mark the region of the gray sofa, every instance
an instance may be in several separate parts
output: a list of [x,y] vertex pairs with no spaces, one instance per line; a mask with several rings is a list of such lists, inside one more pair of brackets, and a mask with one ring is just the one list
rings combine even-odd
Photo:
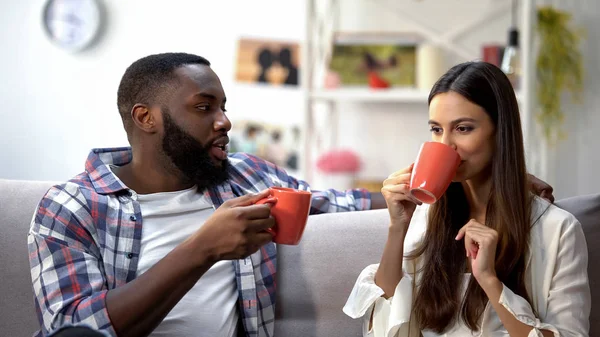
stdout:
[[[299,336],[360,336],[360,323],[345,316],[341,310],[359,272],[367,265],[379,261],[387,233],[387,212],[383,210],[351,213],[311,216],[303,240],[299,246],[279,246],[278,301],[276,317],[276,336],[294,337]],[[0,180],[0,281],[0,336],[22,337],[31,335],[38,325],[33,304],[26,245],[26,235],[33,212],[38,202],[52,183]],[[589,273],[592,292],[592,329],[589,336],[600,336],[600,291],[596,289],[600,284],[600,272],[596,267],[600,257],[600,194],[560,200],[557,205],[573,213],[583,224],[590,255]]]

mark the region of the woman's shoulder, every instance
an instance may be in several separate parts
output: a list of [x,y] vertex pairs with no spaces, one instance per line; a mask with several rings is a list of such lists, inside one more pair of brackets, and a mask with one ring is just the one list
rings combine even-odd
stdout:
[[560,237],[563,233],[574,230],[578,230],[582,226],[577,219],[572,214],[537,196],[535,196],[532,202],[531,216],[532,218],[532,235],[536,235],[545,240]]

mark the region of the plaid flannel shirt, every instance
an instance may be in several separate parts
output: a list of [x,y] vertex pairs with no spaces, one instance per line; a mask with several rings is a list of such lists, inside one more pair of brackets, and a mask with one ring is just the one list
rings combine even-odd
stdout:
[[[106,308],[106,295],[109,290],[123,285],[135,278],[139,258],[143,222],[136,192],[127,188],[113,173],[107,165],[123,165],[131,161],[132,156],[130,148],[95,149],[89,155],[85,165],[86,171],[66,183],[52,187],[42,199],[34,216],[28,236],[29,259],[37,312],[41,327],[37,335],[46,335],[65,325],[86,325],[104,332],[111,337],[116,335]],[[233,261],[239,297],[239,309],[246,336],[272,337],[274,332],[276,255],[276,245],[270,242],[248,258]],[[238,153],[229,156],[230,164],[230,180],[224,184],[205,192],[217,208],[226,200],[273,186],[280,186],[306,190],[311,189],[307,183],[289,176],[285,171],[268,162],[246,154]],[[356,189],[343,192],[333,190],[313,191],[311,214],[369,209],[371,203],[368,191]]]

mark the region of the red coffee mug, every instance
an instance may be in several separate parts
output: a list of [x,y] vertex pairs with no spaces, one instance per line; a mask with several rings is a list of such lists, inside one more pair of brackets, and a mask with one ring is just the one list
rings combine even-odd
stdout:
[[276,222],[275,227],[268,230],[273,236],[273,242],[280,244],[291,245],[296,245],[299,243],[304,231],[310,210],[312,193],[311,192],[281,187],[271,187],[269,196],[257,202],[256,204],[263,204],[276,200],[271,209],[271,213]]
[[421,147],[413,168],[410,184],[410,194],[418,200],[427,204],[433,204],[443,195],[455,176],[458,167],[461,161],[459,154],[451,147],[442,143],[436,142],[425,142]]

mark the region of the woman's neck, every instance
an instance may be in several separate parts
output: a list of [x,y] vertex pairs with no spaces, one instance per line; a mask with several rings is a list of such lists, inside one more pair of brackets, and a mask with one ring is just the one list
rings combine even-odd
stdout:
[[491,176],[488,173],[479,178],[471,179],[463,182],[462,184],[470,210],[470,218],[472,218],[483,224],[485,224],[487,206],[489,201],[492,182]]

